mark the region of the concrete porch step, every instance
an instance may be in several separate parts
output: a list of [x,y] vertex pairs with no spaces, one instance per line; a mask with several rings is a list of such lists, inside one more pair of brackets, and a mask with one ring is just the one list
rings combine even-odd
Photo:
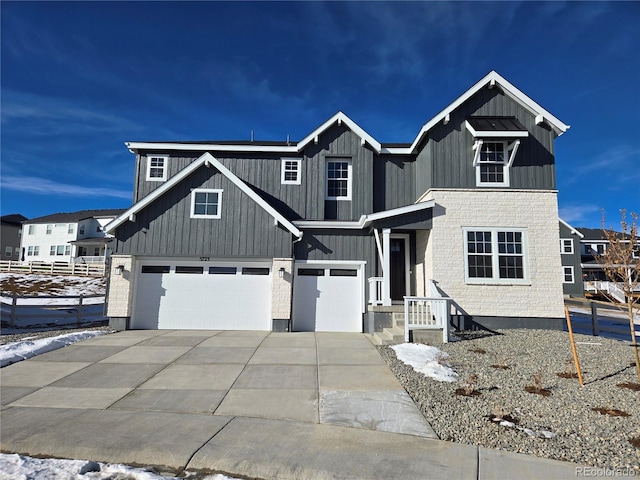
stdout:
[[382,332],[374,332],[372,337],[377,337],[381,345],[393,345],[397,344],[404,343],[404,330],[397,327],[390,328],[384,328]]

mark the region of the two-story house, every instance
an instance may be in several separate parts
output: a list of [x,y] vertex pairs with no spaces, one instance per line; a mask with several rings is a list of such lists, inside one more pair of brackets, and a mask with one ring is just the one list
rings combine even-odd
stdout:
[[22,229],[22,223],[28,219],[19,213],[1,216],[0,249],[2,260],[19,260],[20,256],[20,248]]
[[563,291],[565,296],[581,297],[584,295],[583,282],[583,277],[581,261],[581,250],[582,246],[581,242],[585,237],[578,229],[573,227],[563,220],[559,218],[560,246],[563,282]]
[[89,263],[104,262],[111,252],[110,243],[113,237],[104,232],[103,227],[124,211],[123,209],[104,209],[100,210],[86,210],[68,213],[58,213],[35,218],[24,222],[21,243],[21,253],[20,260],[28,262],[38,262]]
[[435,116],[407,143],[382,144],[340,111],[299,141],[128,142],[127,146],[136,156],[134,205],[105,227],[115,237],[107,313],[114,328],[234,329],[368,332],[377,327],[374,310],[400,303],[405,296],[432,296],[435,291],[452,299],[457,326],[562,328],[563,298],[553,140],[570,128],[493,70]]

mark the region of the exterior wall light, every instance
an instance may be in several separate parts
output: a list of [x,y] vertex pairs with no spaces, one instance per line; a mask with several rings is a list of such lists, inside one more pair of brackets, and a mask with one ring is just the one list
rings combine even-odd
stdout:
[[280,267],[278,274],[279,274],[279,278],[284,278],[285,269],[284,267]]
[[116,266],[114,271],[116,275],[122,275],[125,269],[125,266],[123,265],[120,265]]

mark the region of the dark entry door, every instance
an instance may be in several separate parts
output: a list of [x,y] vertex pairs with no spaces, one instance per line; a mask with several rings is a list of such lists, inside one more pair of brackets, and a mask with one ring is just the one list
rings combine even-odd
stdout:
[[391,256],[390,260],[391,268],[391,275],[390,277],[391,283],[390,287],[392,300],[403,300],[403,296],[406,296],[406,252],[405,238],[390,238],[390,244]]

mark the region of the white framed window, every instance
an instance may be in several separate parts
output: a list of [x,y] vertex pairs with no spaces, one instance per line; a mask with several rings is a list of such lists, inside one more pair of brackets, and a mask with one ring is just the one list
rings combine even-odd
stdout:
[[281,158],[281,184],[294,184],[299,185],[301,182],[301,159],[291,158]]
[[4,256],[7,257],[12,257],[13,255],[13,247],[11,246],[6,246],[5,249]]
[[36,225],[29,225],[28,228],[28,235],[34,235],[36,231]]
[[330,200],[351,200],[352,196],[352,159],[340,158],[326,160],[326,194],[325,199]]
[[526,229],[496,228],[491,228],[464,228],[465,276],[466,283],[491,284],[495,283],[506,284],[528,284],[526,249]]
[[562,238],[560,241],[561,243],[561,253],[564,254],[573,254],[574,252],[573,244],[573,240],[571,239]]
[[75,224],[68,224],[67,234],[73,234],[75,231]]
[[71,246],[69,245],[52,245],[50,248],[50,256],[67,256],[71,254]]
[[509,186],[509,172],[508,163],[509,159],[507,141],[484,141],[477,146],[480,150],[478,160],[476,166],[476,186]]
[[147,170],[146,181],[165,181],[167,176],[167,170],[168,156],[154,155],[149,155],[147,158]]
[[28,246],[27,249],[27,256],[38,256],[39,254],[39,246]]
[[575,283],[574,280],[574,267],[572,266],[563,266],[563,283],[568,284],[568,283],[572,284]]
[[52,233],[53,225],[49,224],[47,224],[46,227],[46,234],[50,234]]
[[219,189],[193,189],[191,195],[191,218],[209,218],[214,219],[221,218],[221,212],[222,194],[223,190]]

